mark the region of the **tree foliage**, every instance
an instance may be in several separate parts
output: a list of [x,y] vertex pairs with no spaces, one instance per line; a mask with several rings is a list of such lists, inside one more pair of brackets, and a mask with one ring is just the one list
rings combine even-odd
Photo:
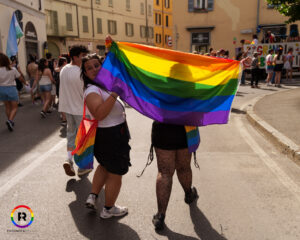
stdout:
[[290,23],[300,20],[300,0],[267,0],[268,4],[272,4],[280,13],[288,17],[290,18],[286,21],[286,23]]

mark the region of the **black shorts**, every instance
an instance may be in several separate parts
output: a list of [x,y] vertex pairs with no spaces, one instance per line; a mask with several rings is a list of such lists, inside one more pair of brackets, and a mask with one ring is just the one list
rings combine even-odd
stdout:
[[96,159],[108,172],[119,175],[123,175],[127,173],[130,165],[131,167],[130,158],[130,151],[131,147],[129,145],[129,137],[130,139],[128,128],[126,122],[119,125],[111,127],[105,128],[97,128],[95,140],[94,151],[94,155]]
[[276,64],[274,68],[274,72],[281,72],[283,68],[283,64]]
[[181,125],[177,125],[161,123],[156,121],[154,121],[152,125],[152,132],[151,136],[152,144],[155,147],[166,150],[170,150],[183,149],[188,147],[186,134],[185,127]]

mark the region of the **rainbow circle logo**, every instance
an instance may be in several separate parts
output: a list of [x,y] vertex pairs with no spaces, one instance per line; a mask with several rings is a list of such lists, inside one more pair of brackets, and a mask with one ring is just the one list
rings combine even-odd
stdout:
[[[34,219],[34,215],[33,212],[28,206],[24,205],[20,205],[16,207],[12,210],[11,215],[11,220],[14,225],[19,228],[26,228],[31,225]],[[15,211],[19,209],[20,210],[22,208],[28,209],[26,210],[25,211],[29,211],[31,216],[30,221],[27,221],[25,220],[27,215],[26,216],[26,212],[24,212],[24,210],[22,212],[18,212],[18,221],[20,221],[19,217],[20,218],[23,218],[24,222],[24,225],[20,225],[16,223],[14,219],[14,215]]]

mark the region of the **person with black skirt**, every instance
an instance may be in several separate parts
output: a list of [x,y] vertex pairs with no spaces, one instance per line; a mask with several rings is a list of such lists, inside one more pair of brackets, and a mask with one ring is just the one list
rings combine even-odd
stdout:
[[122,176],[128,172],[130,164],[130,149],[129,142],[130,136],[125,117],[125,108],[118,98],[117,94],[113,92],[109,92],[103,89],[93,81],[96,77],[101,67],[101,62],[99,57],[95,54],[90,54],[82,59],[82,71],[81,75],[84,82],[85,91],[84,92],[84,97],[89,114],[92,118],[98,120],[98,126],[95,139],[94,150],[94,156],[99,164],[95,172],[93,179],[91,192],[86,201],[86,208],[96,209],[96,203],[98,195],[105,185],[105,205],[100,214],[101,218],[106,219],[115,216],[122,216],[128,213],[127,207],[122,207],[115,204],[121,188],[122,182]]

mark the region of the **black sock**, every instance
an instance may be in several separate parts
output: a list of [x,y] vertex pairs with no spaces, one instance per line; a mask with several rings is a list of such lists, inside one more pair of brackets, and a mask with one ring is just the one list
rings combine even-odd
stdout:
[[89,193],[96,196],[97,199],[98,195],[98,194],[93,193]]
[[107,210],[109,210],[113,207],[104,206],[104,208]]

